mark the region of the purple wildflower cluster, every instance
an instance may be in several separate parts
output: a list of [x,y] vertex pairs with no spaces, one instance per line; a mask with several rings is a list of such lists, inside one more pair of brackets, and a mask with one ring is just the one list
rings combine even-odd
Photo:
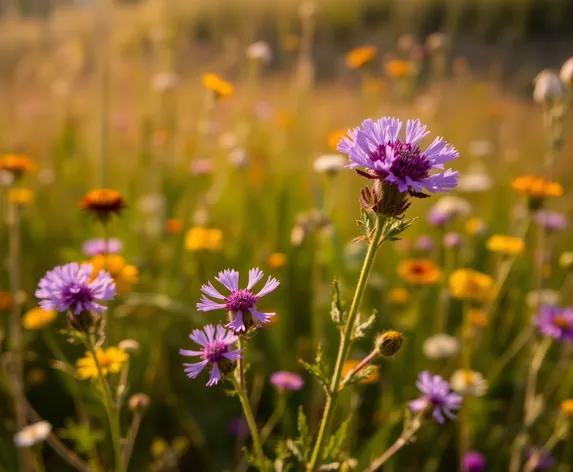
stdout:
[[455,414],[451,411],[461,409],[462,397],[455,393],[451,392],[451,385],[439,375],[433,375],[426,371],[420,373],[417,383],[416,384],[423,396],[409,403],[410,409],[415,412],[420,412],[432,409],[432,415],[440,425],[445,422],[445,416],[454,420]]
[[550,305],[542,305],[539,314],[534,320],[534,322],[543,335],[551,337],[560,342],[573,342],[573,309],[569,307],[561,307]]

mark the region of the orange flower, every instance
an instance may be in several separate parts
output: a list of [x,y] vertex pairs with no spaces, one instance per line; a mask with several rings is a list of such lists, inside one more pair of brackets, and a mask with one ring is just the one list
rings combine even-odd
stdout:
[[31,189],[25,188],[15,187],[9,189],[8,194],[8,201],[17,205],[23,206],[28,205],[32,203],[34,199],[34,193]]
[[331,150],[336,151],[339,143],[342,138],[346,135],[347,131],[346,129],[337,129],[332,131],[327,137],[327,145]]
[[402,78],[414,75],[416,71],[415,64],[411,61],[399,60],[395,59],[387,62],[385,67],[386,69],[386,73],[389,77],[396,78]]
[[202,77],[202,82],[205,88],[211,91],[216,99],[228,97],[232,95],[234,90],[232,84],[224,80],[217,75],[212,73],[205,73]]
[[271,268],[276,269],[282,268],[285,265],[287,258],[286,254],[278,252],[277,252],[270,254],[267,259],[267,263]]
[[346,63],[348,67],[352,69],[356,69],[361,67],[374,59],[377,53],[376,47],[372,46],[363,46],[354,49],[348,52],[345,57]]
[[400,262],[397,271],[399,276],[408,283],[414,285],[431,285],[437,283],[440,277],[440,270],[435,264],[435,263],[428,259],[410,259]]
[[80,204],[80,208],[93,212],[97,218],[98,217],[104,221],[108,219],[113,213],[120,214],[121,210],[125,207],[125,200],[119,192],[111,189],[96,189],[87,193],[83,198]]
[[166,222],[166,229],[168,233],[172,234],[176,234],[181,232],[183,228],[183,221],[180,219],[174,218],[172,219],[168,219]]
[[542,205],[544,199],[551,197],[559,197],[563,195],[563,188],[559,183],[547,180],[541,177],[527,175],[515,178],[512,183],[513,189],[526,196],[530,199],[530,208],[535,209]]
[[16,178],[20,177],[27,173],[31,173],[37,171],[37,164],[33,160],[28,157],[24,155],[11,154],[7,154],[0,157],[0,170],[12,173]]
[[14,298],[12,296],[10,292],[4,291],[0,291],[0,310],[3,309],[7,309],[11,307],[14,302]]

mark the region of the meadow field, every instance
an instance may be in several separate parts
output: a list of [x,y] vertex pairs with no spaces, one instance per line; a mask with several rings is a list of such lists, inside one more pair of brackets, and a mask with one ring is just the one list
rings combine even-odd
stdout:
[[0,38],[0,472],[248,471],[529,472],[536,470],[573,471],[573,250],[571,229],[573,40],[566,26],[573,9],[565,2],[381,2],[216,0],[211,2],[152,1],[120,5],[102,1],[70,7],[45,2],[2,3]]

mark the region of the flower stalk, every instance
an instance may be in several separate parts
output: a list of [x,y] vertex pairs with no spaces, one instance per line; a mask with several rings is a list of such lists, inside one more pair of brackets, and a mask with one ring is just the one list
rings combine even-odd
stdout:
[[349,353],[351,342],[351,338],[360,305],[375,258],[376,253],[378,248],[383,241],[383,231],[386,219],[383,216],[377,215],[376,225],[372,236],[359,278],[345,328],[341,337],[341,341],[327,399],[316,442],[307,469],[309,472],[313,472],[317,470],[330,427],[340,388],[342,377],[342,371],[344,363],[347,359]]

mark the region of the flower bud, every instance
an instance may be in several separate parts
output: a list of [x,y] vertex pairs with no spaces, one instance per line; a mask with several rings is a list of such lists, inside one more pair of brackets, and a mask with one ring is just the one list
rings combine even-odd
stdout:
[[568,88],[573,86],[573,57],[570,57],[562,66],[560,72],[560,78],[564,85]]
[[68,310],[68,315],[67,319],[70,328],[80,332],[88,333],[96,324],[99,320],[99,316],[95,312],[89,311],[83,311],[77,315],[73,314]]
[[123,339],[118,345],[119,348],[126,352],[130,354],[138,352],[140,348],[140,344],[135,340],[131,339]]
[[138,393],[131,396],[128,401],[128,407],[132,412],[140,414],[147,410],[150,405],[151,400],[149,396],[144,393]]
[[403,342],[403,338],[402,334],[396,331],[389,331],[379,334],[375,342],[375,347],[377,352],[382,356],[386,357],[390,357],[394,355],[400,348]]
[[563,84],[557,74],[549,70],[543,70],[534,78],[534,87],[533,98],[536,103],[541,104],[550,104],[562,100],[565,92]]

